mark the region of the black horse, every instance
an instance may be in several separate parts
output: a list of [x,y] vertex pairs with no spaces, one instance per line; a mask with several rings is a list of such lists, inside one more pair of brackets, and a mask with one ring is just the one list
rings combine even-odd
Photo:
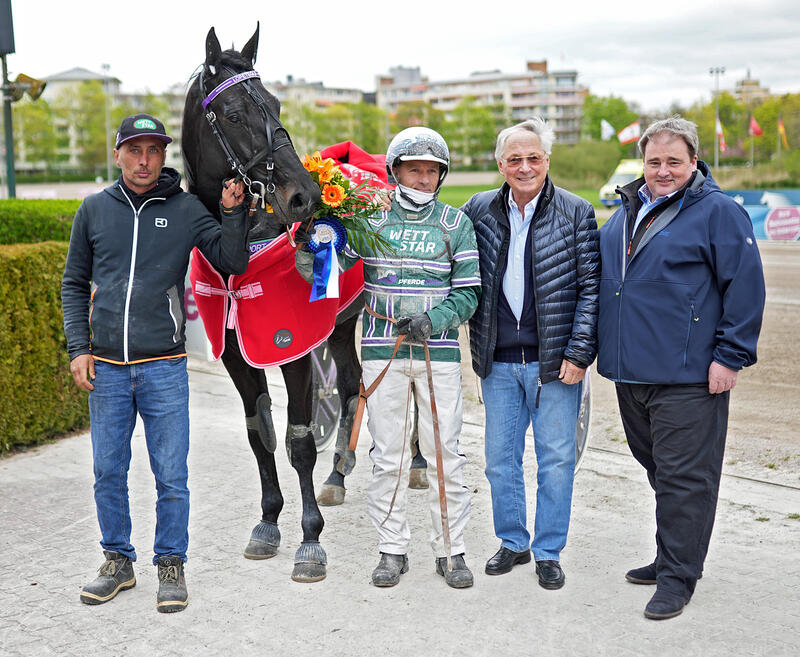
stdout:
[[[207,208],[219,218],[219,191],[222,180],[235,176],[245,181],[251,198],[250,242],[279,236],[287,226],[310,217],[319,198],[319,189],[302,165],[279,118],[281,104],[263,86],[253,68],[256,57],[259,27],[241,51],[222,51],[213,28],[207,34],[205,63],[188,90],[183,118],[182,145],[188,191],[198,195]],[[253,530],[243,555],[254,560],[275,556],[281,539],[277,523],[283,504],[275,463],[276,438],[271,413],[271,403],[264,370],[248,366],[241,353],[235,331],[227,329],[222,360],[243,401],[249,442],[255,455],[261,481],[261,520]],[[318,541],[324,524],[314,493],[312,474],[317,457],[312,422],[312,378],[309,354],[281,366],[288,396],[286,448],[290,462],[298,474],[301,492],[303,541],[296,554],[292,580],[317,581],[326,576],[326,553]],[[337,367],[337,385],[343,411],[330,485],[342,491],[338,504],[343,500],[344,477],[354,466],[354,455],[346,450],[361,371],[355,348],[354,329],[362,301],[356,300],[348,311],[339,314],[338,324],[327,342]],[[306,301],[287,299],[287,303]],[[274,211],[266,212],[267,203]]]

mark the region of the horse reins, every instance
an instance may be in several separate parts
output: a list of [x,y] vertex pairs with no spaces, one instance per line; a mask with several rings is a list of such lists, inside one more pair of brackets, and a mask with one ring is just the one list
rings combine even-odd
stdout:
[[[429,391],[437,470],[437,477],[444,547],[446,552],[448,570],[452,571],[451,545],[446,494],[443,470],[443,460],[437,408],[435,400],[432,368],[428,343],[425,339],[422,343],[424,350]],[[368,388],[364,387],[363,376],[360,383],[359,397],[348,448],[352,451],[356,448],[367,398],[375,391],[388,371],[401,345],[406,337],[406,333],[397,336],[392,354],[386,366],[378,375]],[[409,382],[409,396],[407,400],[406,417],[401,462],[398,476],[398,480],[385,521],[391,513],[400,484],[400,477],[402,473],[402,460],[405,455],[411,382]],[[395,319],[379,314],[365,304],[365,310],[373,317],[395,323]]]
[[[205,96],[201,103],[207,120],[233,172],[237,172],[236,179],[244,181],[252,197],[250,208],[251,216],[259,202],[266,210],[266,194],[274,195],[276,187],[272,179],[274,168],[274,152],[292,143],[287,131],[269,107],[261,94],[251,81],[254,77],[260,79],[259,73],[254,70],[236,73],[224,65],[221,69],[232,74]],[[240,83],[250,98],[254,101],[264,118],[267,144],[243,164],[238,157],[218,122],[216,114],[209,106],[214,99],[224,91]],[[252,180],[248,174],[253,167],[263,162],[267,171],[265,181]],[[199,82],[201,93],[206,93],[203,69],[199,72]],[[284,136],[274,137],[274,133],[281,129]],[[260,191],[254,190],[254,186],[260,186]]]

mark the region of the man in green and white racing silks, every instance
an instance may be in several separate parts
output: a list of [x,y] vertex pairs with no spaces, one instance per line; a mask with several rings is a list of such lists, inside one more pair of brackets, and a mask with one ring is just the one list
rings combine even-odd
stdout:
[[[418,410],[419,448],[428,463],[429,501],[432,524],[431,541],[438,573],[455,589],[471,586],[474,579],[464,560],[463,534],[470,510],[469,491],[462,485],[462,470],[466,460],[458,445],[462,421],[461,377],[458,326],[474,314],[481,289],[477,250],[472,222],[464,213],[436,199],[449,166],[449,152],[443,137],[429,128],[415,127],[400,132],[388,146],[386,162],[390,182],[398,184],[392,209],[371,217],[372,228],[388,241],[393,252],[389,255],[368,250],[358,253],[346,247],[343,260],[363,259],[366,303],[373,312],[394,322],[364,312],[361,351],[364,385],[368,388],[389,362],[399,332],[407,335],[386,375],[367,401],[369,429],[373,442],[370,454],[374,467],[367,495],[369,514],[378,531],[381,559],[371,578],[375,586],[394,586],[408,567],[407,554],[410,536],[407,518],[407,480],[411,460],[410,427],[406,427],[407,390],[411,379]],[[430,398],[422,341],[428,341],[442,448],[443,474],[449,520],[450,555],[446,554],[441,517]],[[447,567],[447,556],[451,556],[452,570]]]

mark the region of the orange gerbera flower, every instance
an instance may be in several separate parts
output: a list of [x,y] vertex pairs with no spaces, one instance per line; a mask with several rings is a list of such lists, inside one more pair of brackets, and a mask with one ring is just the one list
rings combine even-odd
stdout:
[[337,185],[327,184],[322,188],[322,199],[325,204],[331,207],[339,207],[345,198],[345,191],[341,186]]

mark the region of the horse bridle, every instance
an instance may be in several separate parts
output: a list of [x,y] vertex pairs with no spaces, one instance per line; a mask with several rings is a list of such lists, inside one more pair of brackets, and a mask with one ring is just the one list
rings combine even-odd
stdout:
[[[261,201],[262,207],[265,207],[265,192],[274,195],[276,187],[272,179],[274,168],[274,152],[292,143],[286,130],[278,118],[272,111],[251,80],[261,76],[254,70],[238,73],[223,65],[222,70],[232,74],[205,96],[201,103],[207,120],[224,153],[232,172],[237,172],[236,180],[243,180],[253,198],[252,209]],[[261,112],[265,123],[267,144],[243,164],[219,125],[216,114],[209,106],[214,99],[224,91],[240,83]],[[265,181],[253,180],[247,175],[253,167],[263,162],[267,171]],[[202,67],[199,76],[200,91],[206,93]],[[282,130],[284,136],[274,136],[278,130]],[[254,190],[254,186],[261,186],[260,192]]]

